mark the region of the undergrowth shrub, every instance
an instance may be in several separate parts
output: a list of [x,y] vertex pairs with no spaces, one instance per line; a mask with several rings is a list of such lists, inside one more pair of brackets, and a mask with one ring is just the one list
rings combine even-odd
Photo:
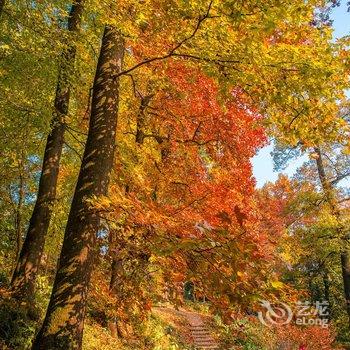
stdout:
[[84,331],[83,346],[83,350],[116,350],[114,349],[126,350],[192,350],[192,348],[188,346],[182,341],[182,337],[176,328],[164,321],[156,315],[150,315],[138,323],[140,324],[138,326],[130,336],[126,338],[113,338],[107,328],[103,327],[97,323],[88,322],[85,326]]
[[37,311],[25,305],[21,305],[17,302],[9,299],[0,299],[0,348],[4,350],[23,350],[30,349],[37,325]]

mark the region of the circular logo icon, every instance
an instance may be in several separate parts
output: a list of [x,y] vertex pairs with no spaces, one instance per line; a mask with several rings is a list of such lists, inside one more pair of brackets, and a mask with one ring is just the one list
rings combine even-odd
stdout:
[[285,325],[290,323],[293,317],[293,313],[290,307],[286,304],[281,302],[273,304],[267,301],[263,300],[260,305],[266,309],[258,312],[258,318],[262,324],[267,326],[272,325]]

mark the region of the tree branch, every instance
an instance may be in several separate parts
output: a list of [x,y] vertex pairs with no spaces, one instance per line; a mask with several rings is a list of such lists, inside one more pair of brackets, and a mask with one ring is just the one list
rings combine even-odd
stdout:
[[[176,51],[195,36],[200,29],[202,23],[209,18],[213,18],[209,14],[212,6],[213,0],[211,0],[208,7],[206,14],[202,16],[199,16],[196,26],[192,33],[187,37],[182,40],[178,43],[166,54],[162,56],[158,56],[146,59],[138,63],[129,69],[123,70],[114,76],[115,79],[123,75],[127,75],[138,68],[142,66],[150,63],[167,59],[173,56],[181,56],[185,57],[184,53],[181,55],[179,54],[175,54],[175,50]],[[202,58],[193,56],[192,58],[200,59]],[[191,56],[187,55],[188,59]]]

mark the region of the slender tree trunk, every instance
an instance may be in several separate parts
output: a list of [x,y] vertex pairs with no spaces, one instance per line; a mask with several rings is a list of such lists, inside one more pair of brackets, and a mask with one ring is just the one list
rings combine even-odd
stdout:
[[[118,286],[117,284],[120,279],[120,276],[122,272],[123,266],[122,260],[117,256],[115,244],[115,238],[116,232],[112,230],[109,234],[109,238],[110,250],[112,247],[114,251],[111,252],[111,276],[110,280],[109,289],[111,293],[116,293]],[[136,119],[136,130],[135,141],[138,145],[142,145],[144,141],[145,137],[145,125],[146,119],[145,111],[153,95],[148,95],[141,98],[139,110]],[[117,318],[107,320],[109,331],[113,337],[122,337],[125,332],[121,331],[118,325]],[[130,188],[128,183],[125,187],[125,193],[128,194]]]
[[343,277],[344,292],[346,301],[346,310],[348,315],[349,323],[349,329],[350,327],[350,257],[349,250],[344,250],[341,254],[342,275]]
[[136,120],[137,125],[136,136],[135,140],[137,144],[142,145],[144,141],[145,135],[145,128],[146,118],[145,111],[148,106],[150,101],[153,96],[154,95],[148,95],[146,96],[141,98],[141,101],[138,113]]
[[[111,276],[110,280],[109,289],[110,293],[115,293],[117,287],[118,287],[117,283],[123,268],[122,261],[117,255],[118,248],[115,245],[115,240],[116,232],[112,230],[109,234],[109,238],[111,263]],[[110,319],[107,320],[108,327],[110,331],[112,337],[117,338],[123,334],[118,328],[117,318]],[[126,191],[127,193],[127,188]]]
[[[43,250],[52,212],[52,207],[56,197],[56,191],[60,160],[64,141],[65,125],[65,118],[68,113],[68,108],[70,97],[70,76],[73,71],[76,50],[74,45],[70,45],[67,50],[63,53],[56,91],[54,106],[55,110],[52,121],[52,128],[50,134],[48,135],[43,160],[42,170],[40,178],[37,197],[33,212],[30,221],[25,240],[12,278],[11,285],[14,297],[18,299],[32,299],[34,294],[35,282]],[[72,5],[68,21],[68,29],[72,32],[77,32],[80,26],[83,7],[81,0],[78,0]]]
[[[314,148],[315,152],[317,156],[316,160],[319,178],[327,201],[333,214],[339,222],[341,218],[337,202],[334,194],[334,190],[332,184],[328,179],[325,171],[321,152],[319,148]],[[344,246],[341,253],[341,260],[343,283],[344,289],[344,293],[346,304],[346,309],[348,317],[349,327],[350,329],[350,249]],[[338,227],[338,231],[342,239],[346,238],[346,235],[342,227]]]
[[[110,279],[109,288],[110,292],[112,293],[116,290],[117,286],[118,277],[122,271],[123,267],[122,260],[118,257],[118,253],[119,247],[115,245],[116,241],[117,233],[115,230],[113,230],[109,232],[109,244],[111,263],[111,275]],[[128,191],[128,187],[126,187],[126,190],[125,192],[127,195]]]
[[21,248],[22,240],[22,210],[24,195],[24,182],[23,175],[24,174],[20,173],[19,178],[18,202],[17,204],[16,213],[15,225],[16,231],[16,255],[15,257],[17,262]]
[[325,272],[323,276],[324,292],[324,297],[327,302],[330,303],[330,282],[329,277],[327,272]]
[[0,0],[0,17],[1,17],[5,3],[5,0]]
[[112,293],[114,291],[117,286],[118,276],[122,268],[122,261],[116,257],[114,257],[112,258],[111,267],[111,275],[110,284],[109,288]]
[[58,268],[48,308],[44,322],[33,345],[34,350],[72,350],[81,349],[88,289],[92,272],[96,241],[96,234],[100,225],[100,220],[89,200],[107,194],[110,176],[114,162],[116,132],[119,97],[119,79],[114,76],[121,70],[124,52],[124,42],[118,30],[110,26],[106,26],[104,34],[94,82],[91,113],[88,135],[81,167],[68,219]]
[[330,296],[330,280],[328,271],[326,270],[323,275],[324,294],[324,299],[328,304],[328,314],[327,316],[328,322],[331,318],[332,312],[332,308]]

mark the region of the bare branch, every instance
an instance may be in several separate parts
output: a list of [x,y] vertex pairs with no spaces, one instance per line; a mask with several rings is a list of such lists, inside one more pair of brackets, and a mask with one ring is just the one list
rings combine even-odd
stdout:
[[[202,16],[199,16],[196,26],[192,33],[187,37],[182,40],[178,43],[166,54],[162,56],[158,56],[151,58],[146,59],[138,63],[132,67],[128,69],[122,71],[115,75],[114,74],[114,78],[117,78],[123,75],[127,75],[138,68],[145,65],[150,63],[167,59],[173,56],[184,57],[186,56],[183,54],[175,54],[175,50],[176,51],[195,36],[200,29],[201,25],[205,20],[209,18],[214,18],[209,15],[212,6],[213,0],[211,0],[208,7],[206,14]],[[201,59],[196,57],[194,56],[191,58]],[[187,55],[188,59],[191,56]]]
[[338,176],[333,180],[331,182],[332,185],[336,185],[337,184],[342,180],[349,176],[350,176],[350,170],[349,172],[341,174]]
[[71,146],[66,142],[63,143],[78,156],[81,161],[82,161],[82,156],[76,149]]

